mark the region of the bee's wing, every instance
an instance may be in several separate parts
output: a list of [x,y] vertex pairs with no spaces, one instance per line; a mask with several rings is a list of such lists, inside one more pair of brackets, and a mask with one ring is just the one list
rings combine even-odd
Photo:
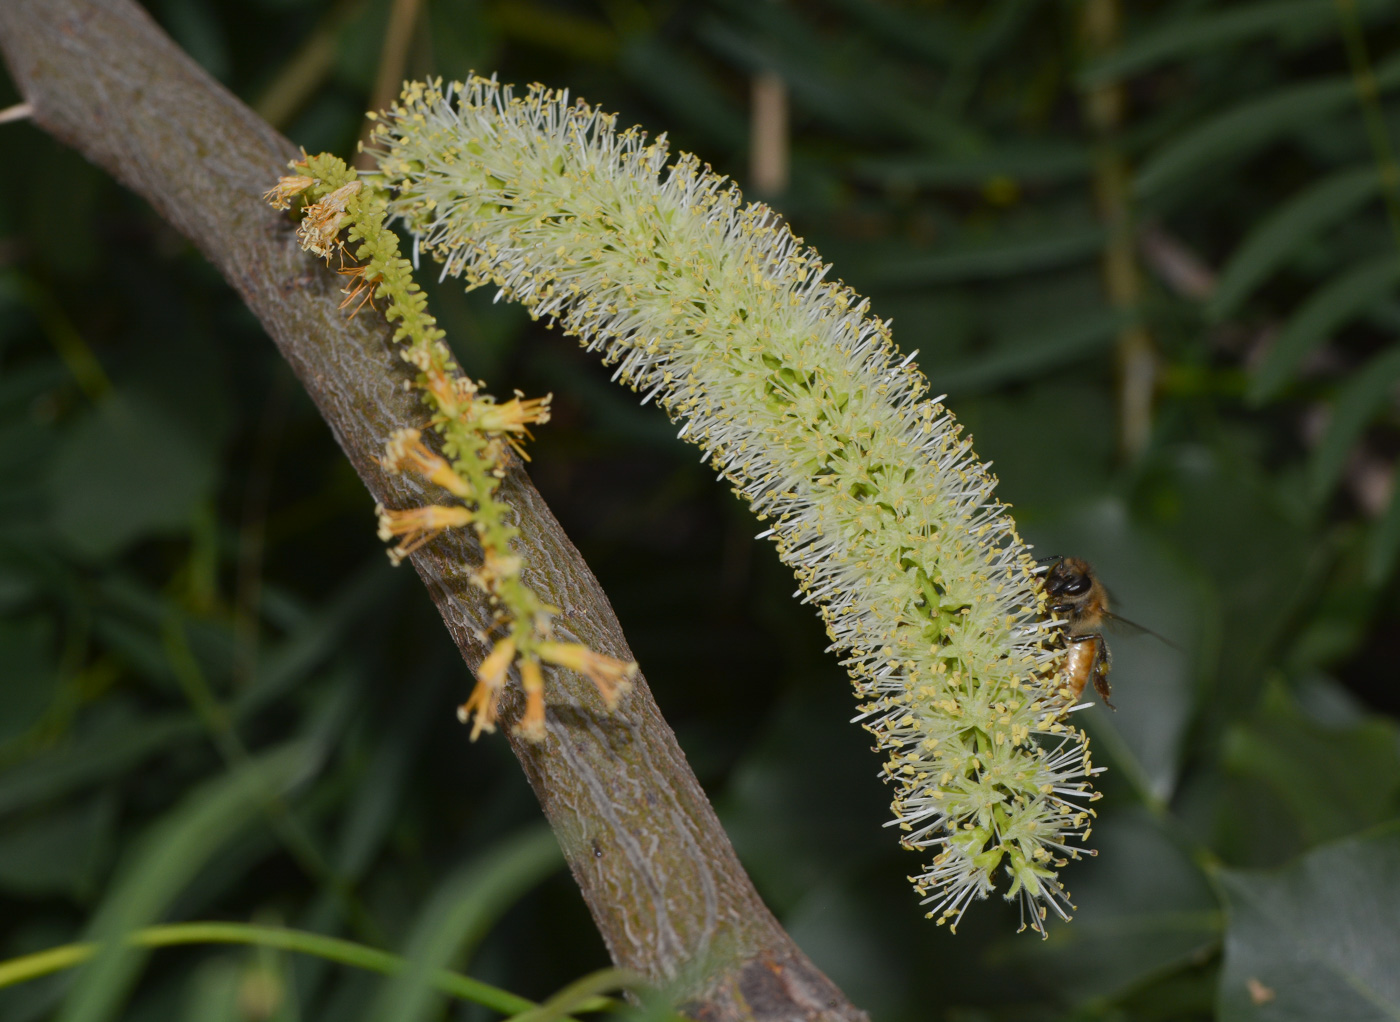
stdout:
[[1151,629],[1111,612],[1106,612],[1105,615],[1111,628],[1116,631],[1149,635],[1177,650],[1182,650],[1180,645]]

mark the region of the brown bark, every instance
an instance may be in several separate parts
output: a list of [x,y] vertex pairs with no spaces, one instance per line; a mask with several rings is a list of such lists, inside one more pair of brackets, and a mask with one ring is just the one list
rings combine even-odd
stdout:
[[[0,4],[0,49],[38,124],[125,183],[201,249],[259,318],[298,376],[372,495],[389,507],[410,506],[418,496],[405,478],[386,476],[375,457],[392,430],[422,423],[417,397],[405,391],[406,368],[391,348],[389,330],[372,316],[345,319],[336,275],[297,249],[290,220],[270,210],[260,199],[296,152],[292,145],[195,65],[130,0],[3,0]],[[548,740],[536,746],[510,738],[615,962],[677,991],[688,1014],[705,1020],[848,1020],[864,1018],[797,948],[758,897],[643,679],[614,715],[605,713],[590,682],[563,671],[549,675]],[[562,610],[574,637],[605,653],[631,659],[618,623],[598,584],[522,470],[506,479],[502,495],[518,512],[530,585]],[[463,529],[415,555],[413,562],[469,667],[484,654],[475,632],[488,621],[488,609],[467,576],[479,553]],[[505,707],[506,729],[520,707],[511,701]]]

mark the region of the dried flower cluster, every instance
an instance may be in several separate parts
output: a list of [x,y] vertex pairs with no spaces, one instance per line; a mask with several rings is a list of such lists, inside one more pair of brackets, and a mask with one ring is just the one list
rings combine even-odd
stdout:
[[429,411],[427,425],[440,436],[442,455],[429,448],[418,429],[400,429],[388,439],[382,464],[391,471],[415,473],[449,493],[458,503],[394,510],[378,507],[380,539],[395,542],[388,554],[396,565],[446,529],[472,526],[481,544],[484,557],[472,580],[489,595],[496,614],[490,633],[480,636],[492,648],[477,671],[477,684],[458,712],[463,722],[472,721],[472,738],[493,729],[510,668],[516,667],[527,702],[518,727],[521,734],[537,742],[545,737],[544,663],[579,671],[594,681],[610,710],[628,687],[637,667],[596,653],[581,645],[551,640],[551,624],[558,611],[540,600],[520,577],[521,560],[510,552],[518,530],[507,523],[507,507],[495,497],[499,482],[510,465],[511,450],[525,457],[521,442],[531,425],[549,420],[549,397],[498,402],[462,374],[426,306],[426,297],[412,278],[412,266],[400,256],[396,236],[385,225],[385,198],[336,157],[321,155],[293,163],[296,174],[282,178],[265,196],[274,207],[285,210],[298,195],[308,200],[297,234],[303,248],[327,259],[339,255],[343,274],[351,280],[342,307],[354,304],[352,316],[377,297],[386,301],[385,318],[398,324],[394,339],[403,343],[402,357],[419,371],[414,383]]
[[536,85],[521,97],[489,78],[462,83],[410,83],[393,111],[380,115],[374,143],[390,215],[401,219],[421,247],[473,287],[489,284],[599,352],[620,380],[658,403],[752,506],[824,620],[854,679],[864,724],[889,754],[884,773],[895,789],[894,812],[904,845],[934,854],[914,883],[938,920],[956,925],[970,902],[991,892],[1003,871],[1028,923],[1043,934],[1048,909],[1067,919],[1068,897],[1055,875],[1089,831],[1092,772],[1085,735],[1064,721],[1071,703],[1059,681],[1065,649],[1059,623],[1047,615],[1036,568],[993,490],[995,482],[912,362],[894,349],[888,324],[871,317],[866,301],[827,277],[828,267],[764,205],[743,205],[739,192],[686,153],[672,161],[664,138],[615,129],[615,117]]

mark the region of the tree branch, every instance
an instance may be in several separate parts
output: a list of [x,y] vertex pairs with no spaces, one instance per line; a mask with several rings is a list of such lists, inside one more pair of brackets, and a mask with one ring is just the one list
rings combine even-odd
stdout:
[[[305,387],[373,497],[390,507],[408,506],[420,498],[410,479],[387,476],[375,458],[392,430],[422,424],[418,398],[403,387],[409,371],[393,351],[388,328],[368,316],[345,319],[336,275],[298,250],[290,220],[271,211],[260,198],[297,150],[196,65],[130,0],[5,0],[0,5],[0,49],[37,123],[140,194],[201,249],[257,315]],[[706,1020],[851,1020],[864,1018],[795,946],[759,898],[642,679],[615,715],[607,715],[591,682],[557,670],[549,676],[548,740],[536,746],[510,738],[615,962],[677,990],[689,1015]],[[631,659],[621,628],[598,584],[521,469],[505,480],[501,494],[519,513],[528,584],[561,610],[575,638],[606,654]],[[414,556],[414,564],[469,667],[485,653],[475,634],[491,620],[482,595],[468,580],[479,553],[468,530],[456,530]],[[509,701],[502,709],[508,727],[521,707]]]

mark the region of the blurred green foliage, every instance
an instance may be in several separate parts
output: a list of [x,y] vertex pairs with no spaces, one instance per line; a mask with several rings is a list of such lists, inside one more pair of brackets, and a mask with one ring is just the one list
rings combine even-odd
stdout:
[[[746,514],[655,416],[568,342],[486,296],[431,289],[463,364],[497,391],[555,392],[556,416],[535,445],[531,474],[609,592],[640,662],[759,888],[805,950],[878,1020],[1396,1018],[1394,953],[1400,942],[1400,696],[1394,660],[1400,623],[1400,490],[1394,486],[1400,315],[1400,11],[1380,0],[1149,0],[1121,4],[1121,45],[1085,44],[1086,0],[707,2],[425,0],[405,71],[459,77],[472,69],[569,88],[745,180],[751,76],[777,71],[792,99],[792,181],[772,202],[885,317],[993,460],[1025,535],[1043,551],[1089,557],[1128,616],[1175,641],[1114,637],[1116,712],[1084,711],[1104,774],[1094,858],[1064,871],[1081,912],[1043,943],[1014,933],[1014,909],[977,905],[956,938],[924,921],[904,878],[914,863],[883,827],[887,797],[818,624]],[[385,564],[366,495],[257,324],[188,244],[106,177],[28,124],[1,125],[0,197],[0,959],[161,920],[222,919],[281,924],[407,953],[539,999],[607,961],[584,907],[537,828],[538,809],[503,741],[468,742],[452,714],[469,681],[416,579]],[[212,946],[99,956],[88,969],[0,991],[0,1018],[397,1019],[443,1017],[442,1001],[407,973],[394,981],[277,951]],[[152,0],[150,11],[197,61],[309,150],[351,151],[380,64],[389,0]],[[1093,195],[1107,149],[1126,163],[1141,301],[1114,308],[1101,281],[1108,234]],[[1119,456],[1115,338],[1141,323],[1160,357],[1150,444],[1130,459]],[[1091,90],[1118,87],[1124,108],[1110,135],[1090,130],[1083,108]],[[491,1018],[486,1008],[459,1006],[451,1018]]]

